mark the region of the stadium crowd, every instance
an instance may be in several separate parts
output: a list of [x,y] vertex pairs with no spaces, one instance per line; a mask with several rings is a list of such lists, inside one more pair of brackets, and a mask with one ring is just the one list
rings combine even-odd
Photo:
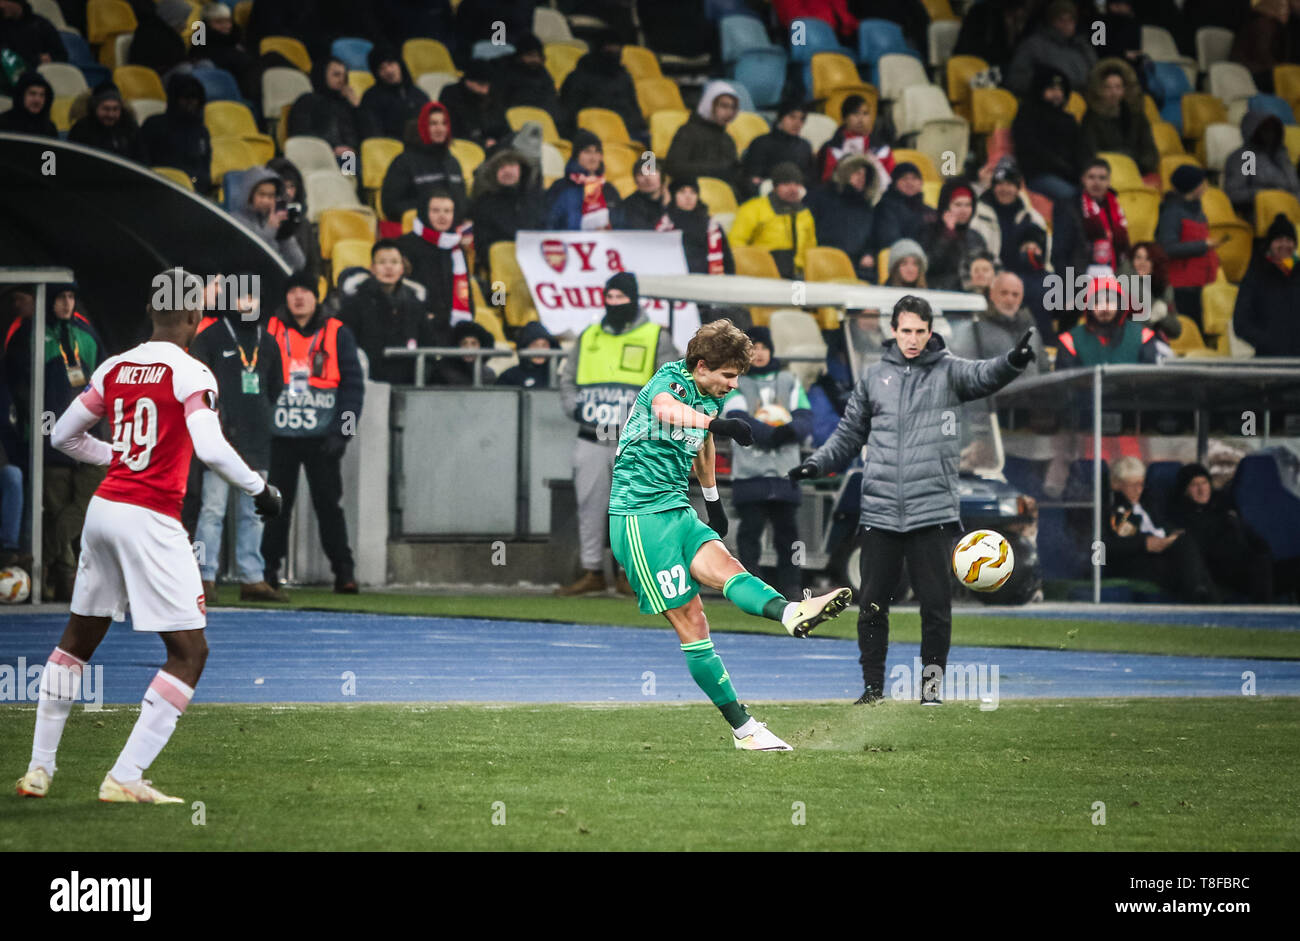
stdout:
[[[525,0],[261,0],[199,4],[181,0],[0,0],[0,130],[60,137],[140,163],[219,204],[261,238],[295,273],[288,297],[265,300],[263,326],[336,321],[340,356],[375,380],[398,384],[560,386],[557,360],[525,353],[560,347],[539,320],[512,249],[518,231],[680,230],[689,271],[974,291],[989,298],[987,312],[940,328],[952,350],[974,357],[1004,353],[1031,324],[1041,337],[1036,370],[1157,361],[1177,356],[1300,357],[1300,275],[1294,270],[1300,202],[1300,20],[1286,0],[981,0],[561,0],[548,4]],[[829,349],[824,370],[805,389],[804,439],[818,444],[843,408],[851,381],[839,325],[814,314]],[[104,352],[82,313],[66,319],[54,298],[48,404],[70,396],[68,354],[90,371]],[[385,347],[500,347],[510,366],[500,373],[457,356],[431,357],[420,376],[414,358],[385,357]],[[72,472],[47,474],[47,499],[71,507],[46,533],[75,532],[77,500],[63,498],[92,486]],[[339,586],[355,585],[335,521],[327,541]],[[767,309],[703,308],[764,331]],[[267,557],[262,580],[248,563],[240,579],[275,594],[276,559]],[[1053,285],[1078,276],[1087,304],[1062,306]],[[1149,276],[1150,294],[1133,298],[1126,275]],[[7,367],[16,401],[31,380]],[[261,550],[283,555],[283,535],[268,534]],[[258,463],[276,479],[274,447]],[[759,341],[776,363],[780,339]],[[317,480],[327,505],[334,483]],[[45,558],[66,568],[61,548]]]

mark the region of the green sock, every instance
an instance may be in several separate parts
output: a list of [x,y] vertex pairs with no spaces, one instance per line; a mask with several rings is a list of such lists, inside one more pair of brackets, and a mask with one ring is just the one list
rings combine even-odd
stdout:
[[745,613],[779,621],[787,601],[777,591],[757,577],[746,571],[734,575],[724,583],[723,592],[725,597]]
[[727,672],[710,639],[680,645],[686,657],[689,672],[697,684],[720,710],[734,730],[749,720],[749,715],[740,704]]

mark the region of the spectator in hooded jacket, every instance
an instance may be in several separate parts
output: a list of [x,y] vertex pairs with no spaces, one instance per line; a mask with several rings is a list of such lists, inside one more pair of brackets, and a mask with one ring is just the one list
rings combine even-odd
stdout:
[[365,92],[360,101],[360,109],[366,116],[371,128],[376,135],[402,140],[408,122],[417,116],[420,110],[429,100],[427,95],[415,85],[404,61],[394,48],[386,45],[373,47],[368,57],[369,68],[375,79],[375,84]]
[[296,165],[286,157],[280,156],[268,161],[266,168],[280,177],[283,198],[287,215],[286,220],[297,219],[297,225],[290,223],[285,233],[296,242],[306,261],[302,272],[314,277],[322,273],[323,264],[320,255],[319,241],[314,237],[313,228],[307,221],[310,217],[302,175]]
[[[215,67],[226,71],[236,78],[243,95],[250,100],[260,99],[260,79],[261,73],[256,56],[243,44],[241,28],[234,23],[230,6],[221,2],[213,2],[205,5],[202,10],[202,19],[206,27],[204,44],[191,46],[190,53],[191,61],[207,60]],[[157,70],[162,74],[166,70]]]
[[[979,196],[971,225],[984,239],[989,251],[996,255],[1005,270],[1016,270],[1022,266],[1021,251],[1026,242],[1027,230],[1032,227],[1046,233],[1048,226],[1041,214],[1033,208],[1027,196],[1022,191],[1023,176],[1014,158],[1005,156],[1000,158],[994,168],[990,186]],[[1040,258],[1040,267],[1045,266],[1045,260]]]
[[702,274],[733,274],[735,269],[730,244],[720,224],[710,216],[708,206],[699,200],[698,180],[687,178],[674,178],[669,187],[670,200],[655,228],[659,231],[681,231],[689,273]]
[[553,230],[581,231],[609,229],[612,210],[618,206],[620,199],[616,188],[607,182],[604,174],[603,145],[594,133],[581,129],[574,134],[572,141],[572,156],[565,168],[565,176],[554,182],[546,194],[546,228]]
[[461,218],[454,199],[448,190],[435,190],[430,196],[426,205],[414,221],[413,230],[395,241],[410,265],[410,278],[421,285],[426,293],[425,304],[440,329],[449,329],[457,324],[474,318],[475,309],[465,251],[472,243],[471,224]]
[[97,86],[89,101],[86,115],[73,124],[68,134],[69,141],[100,149],[137,162],[144,162],[145,158],[141,144],[139,130],[132,112],[127,108],[117,87],[110,81]]
[[289,136],[312,136],[324,139],[333,149],[339,159],[350,153],[355,161],[359,155],[361,141],[370,134],[359,108],[360,98],[347,81],[347,66],[341,59],[331,56],[314,60],[311,77],[314,90],[299,97],[292,105],[289,113],[287,132]]
[[443,87],[439,99],[446,108],[459,137],[470,140],[486,150],[491,148],[497,141],[510,133],[504,110],[495,94],[492,66],[487,61],[475,59],[466,64],[463,76],[458,82]]
[[269,246],[276,251],[293,272],[300,272],[305,268],[306,259],[299,245],[293,236],[301,220],[296,225],[287,208],[278,207],[284,197],[283,182],[273,171],[265,167],[255,167],[240,175],[237,186],[232,186],[229,201],[233,215],[251,228]]
[[778,107],[776,122],[771,131],[756,138],[749,145],[742,160],[742,186],[749,195],[756,195],[763,180],[768,178],[773,167],[780,163],[793,163],[801,170],[805,179],[811,181],[815,179],[814,158],[811,144],[800,136],[806,119],[807,107],[800,101],[785,101]]
[[1088,107],[1081,124],[1085,148],[1089,154],[1104,152],[1122,153],[1134,160],[1143,176],[1159,172],[1159,152],[1144,108],[1142,87],[1132,66],[1120,59],[1106,59],[1098,63],[1088,76],[1085,95]]
[[187,174],[198,193],[207,194],[211,188],[210,170],[212,158],[212,149],[209,132],[204,122],[205,91],[202,83],[191,75],[177,72],[169,78],[167,86],[167,108],[164,113],[154,115],[145,121],[140,134],[146,161],[152,166],[165,166],[178,168]]
[[654,230],[663,217],[665,208],[669,201],[669,192],[655,164],[649,160],[638,160],[634,167],[634,179],[636,190],[623,199],[611,214],[612,228],[628,230]]
[[536,181],[536,173],[520,152],[506,147],[485,161],[476,172],[469,217],[474,220],[474,238],[476,262],[479,274],[485,278],[489,277],[491,247],[497,243],[514,241],[518,231],[544,228],[546,208],[544,197]]
[[878,178],[873,164],[864,155],[851,155],[837,162],[830,181],[812,192],[807,201],[814,220],[819,245],[838,248],[845,252],[853,263],[858,277],[864,280],[875,282],[876,261],[872,243],[873,213],[872,203],[876,193]]
[[[473,386],[475,361],[480,357],[470,356],[443,356],[436,362],[434,369],[434,384],[454,386]],[[492,349],[495,345],[495,339],[489,331],[475,321],[461,321],[452,329],[450,345],[466,349]],[[485,358],[481,366],[481,385],[486,386],[494,385],[497,380],[494,370],[489,367]]]
[[961,290],[961,273],[973,258],[988,249],[982,236],[970,226],[974,211],[974,191],[966,177],[958,176],[946,181],[940,191],[936,216],[923,230],[923,244],[929,261],[927,280],[929,288],[945,290]]
[[920,169],[914,163],[904,161],[895,165],[891,173],[892,184],[883,193],[874,208],[871,243],[874,251],[878,252],[902,238],[918,240],[924,237],[925,226],[937,215],[934,210],[924,204],[923,179]]
[[644,142],[648,142],[648,129],[638,103],[632,78],[621,63],[622,42],[613,31],[603,31],[590,42],[590,51],[578,60],[573,70],[564,81],[560,94],[562,104],[575,118],[582,109],[592,107],[604,108],[616,112],[622,119],[631,138]]
[[1150,17],[1152,11],[1143,10],[1143,23],[1139,23],[1131,0],[1105,0],[1103,14],[1085,24],[1090,28],[1097,22],[1104,24],[1104,33],[1099,35],[1096,51],[1099,59],[1112,58],[1123,58],[1136,64],[1142,54],[1141,27],[1144,23],[1156,26],[1163,25],[1153,21]]
[[[1241,122],[1243,145],[1232,152],[1225,162],[1222,178],[1224,191],[1232,204],[1235,213],[1250,223],[1254,223],[1254,197],[1257,192],[1264,189],[1281,189],[1300,199],[1300,182],[1285,145],[1284,127],[1276,115],[1260,111],[1247,111]],[[1254,155],[1247,163],[1247,154]]]
[[984,59],[991,66],[1005,71],[1029,23],[1034,5],[1030,0],[984,0],[971,6],[963,17],[953,54],[974,56]]
[[1288,28],[1288,22],[1293,12],[1287,0],[1259,0],[1239,31],[1235,35],[1228,59],[1249,69],[1258,89],[1265,93],[1273,93],[1273,70],[1276,65],[1294,62],[1296,50],[1292,47],[1292,35]]
[[523,106],[540,108],[549,114],[562,136],[573,132],[573,117],[562,104],[554,80],[546,66],[543,45],[534,33],[528,32],[513,39],[515,55],[495,61],[503,63],[501,100],[510,107]]
[[1195,166],[1187,165],[1177,168],[1170,177],[1174,189],[1165,195],[1160,207],[1155,238],[1170,259],[1169,274],[1178,313],[1188,316],[1201,328],[1201,288],[1215,280],[1219,264],[1216,248],[1225,240],[1223,236],[1211,236],[1200,200],[1207,186],[1205,170]]
[[429,195],[436,189],[445,189],[453,195],[459,208],[466,206],[466,185],[461,166],[450,150],[453,131],[445,106],[437,102],[427,102],[407,130],[405,150],[390,163],[381,188],[381,205],[388,222],[381,224],[381,234],[388,238],[401,235],[401,219],[409,209],[423,210],[427,206]]
[[[165,3],[156,5],[150,0],[129,0],[136,19],[136,28],[132,33],[127,52],[127,63],[151,68],[161,76],[166,76],[171,70],[184,61],[192,49],[189,39],[193,34],[184,27],[191,7],[186,7],[185,19],[175,25],[164,18],[164,14],[169,14]],[[203,53],[200,47],[196,52]]]
[[1068,79],[1063,71],[1050,65],[1040,65],[1035,68],[1031,91],[1019,107],[1011,129],[1016,156],[1031,191],[1040,193],[1058,203],[1069,202],[1079,196],[1078,182],[1085,153],[1085,145],[1079,123],[1064,107],[1071,91]]
[[1096,278],[1088,286],[1085,296],[1085,321],[1059,335],[1055,367],[1056,371],[1102,364],[1155,364],[1158,358],[1155,330],[1145,325],[1131,322],[1126,294],[1119,282],[1112,278]]
[[1253,346],[1257,357],[1300,357],[1300,274],[1296,269],[1297,229],[1284,214],[1278,213],[1274,218],[1263,240],[1263,250],[1254,258],[1239,287],[1233,315],[1233,329],[1238,337]]
[[1232,594],[1244,595],[1250,603],[1268,603],[1273,600],[1274,580],[1273,559],[1267,543],[1244,523],[1235,509],[1227,492],[1213,490],[1209,471],[1201,464],[1188,464],[1179,469],[1170,503],[1169,518],[1173,526],[1185,531],[1184,537],[1196,544],[1205,560],[1216,602]]
[[741,178],[740,166],[734,141],[725,129],[738,113],[739,99],[734,88],[723,80],[712,80],[706,86],[695,110],[674,135],[664,162],[664,167],[669,177],[713,177],[722,180],[736,190]]
[[1005,73],[1005,86],[1019,97],[1025,97],[1031,93],[1034,69],[1039,66],[1054,66],[1065,74],[1072,88],[1082,88],[1087,84],[1089,73],[1096,62],[1096,56],[1087,38],[1076,34],[1078,9],[1072,0],[1052,0],[1046,7],[1042,26],[1021,40]]
[[67,54],[57,30],[50,21],[32,11],[29,0],[0,0],[0,49],[8,49],[20,57],[27,69],[34,70],[42,63],[67,61]]
[[509,368],[497,378],[496,385],[546,389],[551,387],[552,374],[558,376],[554,357],[529,355],[529,351],[559,350],[560,342],[547,331],[540,321],[530,321],[520,330],[516,338],[516,349],[519,359],[518,364]]
[[57,137],[59,131],[50,117],[54,96],[52,85],[37,71],[27,71],[19,78],[12,93],[13,107],[0,115],[0,130],[36,136]]
[[793,278],[801,274],[804,268],[807,249],[817,245],[813,216],[803,201],[805,179],[801,170],[793,164],[784,163],[772,168],[771,175],[773,190],[766,196],[757,196],[740,206],[729,234],[733,243],[757,246],[770,252],[782,277]]
[[440,346],[447,338],[437,318],[426,314],[426,295],[423,286],[413,281],[404,280],[404,262],[402,253],[395,240],[378,240],[372,248],[369,273],[357,268],[340,275],[337,318],[354,334],[358,349],[365,353],[369,366],[369,377],[374,381],[405,385],[415,384],[416,359],[401,357],[386,358],[383,351],[388,347]]

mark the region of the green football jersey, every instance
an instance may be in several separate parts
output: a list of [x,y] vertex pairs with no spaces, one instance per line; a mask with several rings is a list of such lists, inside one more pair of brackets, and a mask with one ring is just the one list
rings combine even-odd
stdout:
[[691,506],[688,496],[689,479],[694,459],[708,434],[707,430],[661,425],[653,416],[652,403],[657,395],[666,392],[696,411],[712,416],[718,414],[722,400],[702,393],[697,387],[683,359],[661,366],[638,394],[621,435],[614,464],[609,511],[613,515],[638,515]]

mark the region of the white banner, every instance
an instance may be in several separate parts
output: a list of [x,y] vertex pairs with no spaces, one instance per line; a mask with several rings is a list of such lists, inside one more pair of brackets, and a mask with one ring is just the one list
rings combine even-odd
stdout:
[[[671,275],[688,273],[680,232],[606,231],[519,232],[516,236],[516,259],[525,277],[542,324],[553,334],[569,333],[576,338],[589,324],[600,321],[604,313],[603,289],[606,281],[621,270],[639,274]],[[671,308],[671,327],[674,344],[682,354],[701,324],[695,303],[678,301]],[[652,321],[668,327],[670,320],[669,302],[641,297],[641,307]]]

